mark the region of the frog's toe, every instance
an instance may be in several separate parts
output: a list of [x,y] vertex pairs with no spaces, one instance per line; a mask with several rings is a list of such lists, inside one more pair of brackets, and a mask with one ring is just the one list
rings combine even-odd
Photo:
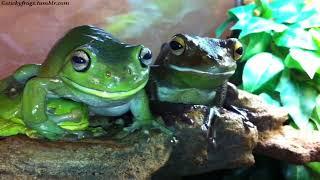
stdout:
[[37,124],[30,125],[30,128],[35,131],[34,134],[36,134],[41,138],[45,138],[49,140],[54,141],[59,140],[63,138],[67,132],[67,131],[61,128],[52,122],[50,121],[47,121]]
[[92,138],[101,137],[106,135],[106,132],[101,132],[103,131],[99,132],[85,131],[72,131],[74,132],[70,132],[64,135],[60,140],[73,142],[78,141],[82,139]]
[[114,136],[113,138],[116,139],[122,139],[126,137],[131,133],[125,130],[123,130],[119,132],[115,135]]
[[93,137],[97,137],[106,136],[108,134],[106,130],[105,130],[101,127],[96,127],[94,128],[90,128],[88,129],[92,134]]
[[123,128],[123,130],[117,133],[114,137],[116,139],[122,139],[126,137],[136,131],[140,129],[142,128],[140,127],[142,127],[140,123],[134,122],[133,124],[128,127]]
[[131,126],[127,127],[126,127],[123,129],[125,132],[132,133],[137,130],[141,129],[143,126],[141,122],[137,121],[135,121]]
[[152,124],[152,129],[158,129],[162,132],[168,135],[173,135],[174,133],[173,131],[169,129],[163,124],[157,121],[153,121]]
[[137,130],[142,130],[147,134],[149,134],[149,130],[152,129],[157,129],[164,133],[169,135],[173,135],[173,131],[172,131],[169,129],[163,124],[155,120],[149,121],[142,121],[136,120],[131,126],[124,128],[124,131],[131,133]]
[[114,136],[115,139],[122,139],[126,137],[136,131],[140,130],[145,134],[149,135],[149,130],[152,129],[157,129],[166,134],[171,136],[172,135],[174,134],[172,130],[169,129],[163,124],[162,123],[155,120],[145,121],[141,121],[137,120],[128,127],[122,128],[124,129]]
[[73,134],[76,138],[77,139],[92,138],[101,137],[107,135],[107,130],[106,132],[103,128],[99,127],[94,127],[96,128],[89,128],[85,130],[75,131],[70,132],[70,134]]

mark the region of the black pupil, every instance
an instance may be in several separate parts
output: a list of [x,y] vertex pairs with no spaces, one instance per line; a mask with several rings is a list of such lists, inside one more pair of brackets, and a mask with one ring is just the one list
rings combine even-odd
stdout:
[[143,59],[148,60],[152,58],[152,54],[150,50],[148,50],[148,51],[143,57]]
[[81,57],[77,56],[73,56],[72,59],[74,63],[80,64],[84,64],[87,62]]
[[171,41],[170,44],[169,44],[172,50],[178,50],[182,48],[183,48],[181,44],[176,41]]
[[236,53],[240,55],[242,55],[243,51],[243,48],[242,47],[238,47],[240,48],[236,49]]

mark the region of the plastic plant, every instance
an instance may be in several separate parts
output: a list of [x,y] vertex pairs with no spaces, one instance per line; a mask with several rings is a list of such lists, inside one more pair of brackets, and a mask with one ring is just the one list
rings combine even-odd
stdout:
[[312,127],[316,129],[320,129],[320,45],[320,12],[313,3],[308,3],[301,0],[284,1],[278,0],[274,0],[270,3],[264,0],[257,0],[255,3],[230,9],[228,13],[229,17],[216,31],[217,36],[220,36],[229,23],[236,22],[231,28],[231,30],[240,30],[239,39],[244,45],[245,49],[245,53],[241,63],[245,63],[242,75],[242,83],[241,87],[245,90],[261,95],[268,103],[278,105],[286,108],[295,124],[300,128],[307,128]]
[[[255,0],[254,3],[234,8],[228,11],[228,18],[216,31],[217,37],[221,36],[224,31],[232,24],[231,30],[239,32],[239,38],[245,49],[245,53],[240,64],[237,75],[241,74],[240,87],[247,91],[260,95],[267,103],[283,107],[288,111],[291,118],[291,125],[297,128],[304,129],[311,129],[320,130],[320,1],[296,0],[285,1],[281,0],[273,0],[270,2],[266,0]],[[301,175],[302,171],[307,169],[319,175],[320,169],[319,163],[311,163],[304,166],[288,166],[287,173],[296,179]]]

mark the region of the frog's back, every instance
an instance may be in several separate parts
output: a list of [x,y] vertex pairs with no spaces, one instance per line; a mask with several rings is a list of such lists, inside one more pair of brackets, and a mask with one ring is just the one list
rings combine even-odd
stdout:
[[93,26],[87,25],[82,25],[84,26],[79,26],[72,29],[65,34],[65,36],[58,40],[54,46],[49,53],[46,59],[42,65],[38,77],[52,77],[56,76],[59,72],[61,68],[65,63],[66,59],[65,57],[73,50],[78,47],[82,45],[87,44],[93,41],[99,41],[106,42],[104,41],[120,43],[118,40],[109,33],[106,32],[102,29]]

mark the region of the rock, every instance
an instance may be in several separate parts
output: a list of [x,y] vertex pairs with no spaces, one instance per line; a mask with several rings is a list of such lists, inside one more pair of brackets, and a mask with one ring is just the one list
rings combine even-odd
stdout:
[[[168,125],[172,126],[177,131],[174,139],[161,133],[151,131],[148,137],[141,132],[135,133],[121,140],[114,141],[108,138],[85,140],[77,142],[52,142],[30,139],[23,136],[10,137],[0,140],[0,170],[2,177],[47,178],[83,177],[90,178],[144,179],[149,178],[160,179],[186,176],[209,172],[213,170],[250,166],[254,163],[253,152],[293,163],[304,163],[312,161],[320,161],[320,132],[306,132],[283,125],[289,116],[283,109],[267,105],[257,96],[240,90],[236,92],[229,91],[226,108],[218,108],[218,114],[215,119],[214,123],[216,146],[212,146],[201,127],[208,115],[208,107],[184,105],[153,104],[154,110],[162,111]],[[112,123],[105,127],[113,127]],[[248,117],[248,122],[244,116]]]
[[246,113],[250,121],[256,126],[257,126],[259,132],[267,131],[272,130],[276,130],[283,126],[284,122],[288,121],[288,112],[287,112],[282,108],[266,104],[262,99],[262,98],[256,95],[247,92],[242,90],[238,90],[238,92],[237,97],[230,98],[226,100],[228,104],[233,105],[244,110],[245,110]]
[[320,161],[320,131],[310,131],[299,130],[295,129],[290,126],[286,126],[276,131],[271,131],[267,133],[263,133],[259,135],[259,141],[257,147],[255,148],[255,152],[261,154],[277,159],[286,161],[290,163],[297,164],[302,164],[315,161]]
[[151,132],[149,136],[145,135],[141,132],[133,134],[119,141],[115,141],[103,139],[90,139],[77,142],[50,142],[43,140],[30,139],[24,136],[19,136],[2,139],[0,142],[0,172],[8,177],[43,178],[45,179],[49,177],[55,179],[75,177],[94,178],[127,179],[144,179],[149,178],[152,174],[156,177],[163,177],[163,174],[172,176],[179,176],[203,173],[218,169],[230,168],[248,166],[252,165],[254,162],[252,151],[256,144],[258,138],[257,129],[248,127],[244,124],[240,115],[221,109],[219,110],[220,116],[215,120],[216,134],[216,149],[209,145],[201,129],[202,122],[206,116],[207,107],[196,106],[186,110],[187,116],[193,117],[194,124],[188,124],[182,121],[176,121],[175,125],[176,133],[175,141],[170,137],[158,132]]
[[141,133],[136,133],[118,142],[109,140],[85,140],[78,142],[50,142],[42,140],[31,139],[24,136],[19,136],[2,139],[0,142],[0,170],[1,174],[10,177],[36,178],[45,179],[49,177],[56,179],[76,177],[91,178],[128,179],[146,179],[154,172],[166,163],[169,158],[171,150],[168,140],[168,137],[160,133],[154,133],[148,138]]
[[178,120],[175,125],[177,130],[176,138],[179,142],[174,147],[170,158],[167,164],[154,175],[155,180],[156,179],[172,178],[172,176],[186,176],[208,172],[219,169],[226,169],[249,166],[254,164],[254,158],[252,154],[252,151],[255,146],[258,139],[258,135],[256,127],[249,127],[244,123],[241,115],[228,111],[222,108],[219,111],[220,115],[215,120],[214,126],[216,130],[216,147],[213,147],[212,144],[208,144],[208,139],[205,137],[201,128],[207,109],[205,106],[194,106],[179,113],[182,113],[193,118],[193,125],[189,125]]
[[288,125],[284,126],[283,124],[288,120],[288,113],[284,110],[285,109],[265,104],[260,97],[238,89],[238,93],[230,92],[233,96],[227,103],[235,106],[245,111],[250,121],[258,128],[259,140],[254,151],[255,153],[264,155],[291,163],[296,164],[302,164],[314,161],[320,161],[320,131],[309,131],[295,129]]

